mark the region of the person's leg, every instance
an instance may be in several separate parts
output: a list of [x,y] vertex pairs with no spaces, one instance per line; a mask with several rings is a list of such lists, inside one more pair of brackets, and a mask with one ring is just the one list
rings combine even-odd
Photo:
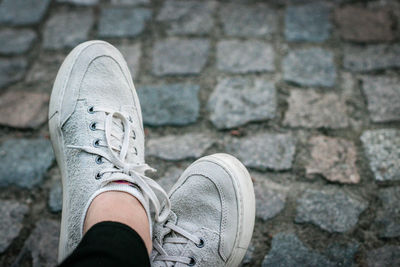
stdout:
[[141,203],[135,198],[124,192],[110,191],[98,195],[92,202],[87,212],[83,230],[84,235],[93,225],[102,222],[109,221],[118,222],[126,225],[135,230],[143,240],[146,246],[148,253],[150,254],[152,247],[149,224],[146,212]]
[[194,266],[198,267],[219,266],[238,266],[242,260],[244,256],[252,236],[255,217],[255,199],[251,177],[241,162],[232,156],[225,154],[215,154],[199,159],[186,169],[169,193],[172,209],[167,221],[155,224],[153,243],[154,248],[151,258],[152,266],[156,267],[171,266]]
[[[131,266],[139,257],[122,249],[118,239],[133,247],[146,257],[151,247],[151,236],[152,222],[149,205],[153,204],[157,221],[162,221],[169,212],[169,200],[164,190],[151,179],[145,176],[145,170],[152,170],[145,162],[143,121],[139,101],[126,62],[116,48],[104,41],[90,41],[77,46],[67,57],[60,68],[54,84],[50,101],[49,114],[50,135],[56,158],[61,171],[63,187],[63,202],[59,252],[59,263],[69,257],[66,261],[71,263],[72,258],[76,264],[85,259],[101,258],[104,266],[115,266],[123,251],[129,257]],[[160,213],[160,202],[153,190],[159,191],[161,196],[168,206]],[[114,237],[114,235],[126,237],[123,239]]]

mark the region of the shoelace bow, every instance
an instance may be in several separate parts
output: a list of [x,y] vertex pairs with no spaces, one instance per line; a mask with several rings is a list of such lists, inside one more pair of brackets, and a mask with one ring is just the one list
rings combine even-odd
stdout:
[[176,255],[169,255],[163,247],[167,244],[172,244],[178,246],[180,246],[179,250],[182,250],[184,246],[190,241],[196,244],[196,246],[200,247],[204,246],[204,240],[192,234],[178,226],[168,221],[162,226],[170,229],[170,233],[168,233],[166,237],[160,242],[156,239],[153,240],[153,248],[157,254],[154,259],[154,261],[160,261],[165,263],[169,266],[174,266],[175,263],[179,262],[191,266],[195,265],[195,259],[191,257]]
[[[105,144],[98,143],[97,146],[78,146],[70,145],[67,147],[81,150],[91,154],[97,155],[113,164],[113,168],[107,168],[102,170],[98,173],[98,177],[102,177],[106,173],[119,175],[109,175],[107,179],[102,179],[102,186],[117,180],[125,180],[137,185],[143,193],[144,197],[149,199],[153,205],[155,210],[155,217],[156,221],[161,222],[165,221],[170,211],[171,205],[167,194],[154,180],[144,175],[146,170],[156,171],[146,164],[133,164],[126,162],[126,157],[128,152],[130,139],[131,127],[131,123],[125,114],[121,112],[111,110],[107,108],[91,107],[91,112],[103,112],[106,114],[104,126],[104,129],[100,123],[95,123],[95,130],[101,130],[105,132]],[[154,191],[154,190],[159,192],[165,203],[164,207],[161,212],[161,203]],[[111,141],[112,136],[116,142],[123,143],[117,147],[112,145]],[[121,124],[117,123],[114,118],[120,119]],[[101,148],[107,148],[107,151]]]

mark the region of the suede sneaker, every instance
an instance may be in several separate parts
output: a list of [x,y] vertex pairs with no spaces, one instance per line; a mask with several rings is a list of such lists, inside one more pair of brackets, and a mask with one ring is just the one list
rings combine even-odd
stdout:
[[171,204],[171,211],[165,223],[156,223],[153,232],[153,251],[151,256],[152,266],[214,266],[239,266],[247,250],[253,231],[255,216],[255,200],[252,180],[246,169],[239,160],[227,154],[214,154],[200,159],[196,161],[186,169],[169,193]]
[[[99,41],[90,41],[79,45],[67,56],[58,73],[52,91],[49,110],[49,125],[52,144],[61,173],[63,186],[63,200],[61,228],[58,259],[59,263],[70,254],[81,240],[86,213],[91,202],[100,193],[108,191],[120,191],[128,193],[137,198],[146,210],[149,220],[150,227],[152,226],[148,203],[153,203],[156,221],[164,221],[169,212],[169,202],[167,194],[156,182],[145,176],[145,171],[152,170],[144,161],[144,135],[141,111],[139,102],[127,64],[118,50],[107,42]],[[154,191],[166,202],[167,208],[160,212],[161,203]]]

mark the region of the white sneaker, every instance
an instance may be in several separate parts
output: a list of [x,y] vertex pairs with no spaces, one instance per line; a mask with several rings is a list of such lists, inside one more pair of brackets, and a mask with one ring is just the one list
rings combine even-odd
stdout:
[[255,200],[253,187],[250,175],[240,161],[228,154],[215,154],[199,159],[186,169],[169,193],[172,209],[166,223],[155,223],[153,242],[153,252],[151,256],[152,266],[214,266],[239,266],[247,250],[253,231],[255,216]]
[[[49,124],[51,139],[58,164],[61,170],[63,186],[63,197],[62,218],[58,258],[60,262],[70,254],[82,238],[83,225],[88,207],[93,199],[99,194],[106,191],[121,191],[129,193],[137,198],[145,208],[151,225],[151,217],[149,211],[149,201],[153,203],[156,213],[156,220],[164,220],[168,214],[169,201],[165,192],[158,184],[144,175],[144,171],[152,169],[144,161],[144,136],[140,104],[127,65],[119,51],[107,42],[99,41],[90,41],[77,46],[67,57],[61,66],[54,84],[50,102],[49,115]],[[167,208],[160,214],[160,203],[153,190],[159,191],[162,197],[166,198]],[[127,184],[113,183],[118,180],[132,182],[136,187]]]

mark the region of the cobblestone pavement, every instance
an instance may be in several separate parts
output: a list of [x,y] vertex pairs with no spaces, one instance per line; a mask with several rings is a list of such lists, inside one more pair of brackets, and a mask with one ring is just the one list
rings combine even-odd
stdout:
[[400,2],[393,0],[362,1],[358,0],[309,1],[303,0],[237,1],[117,0],[0,0],[0,266],[53,266],[56,260],[61,204],[60,176],[51,148],[46,120],[49,97],[53,81],[62,61],[72,47],[88,39],[105,39],[118,47],[128,60],[141,101],[146,127],[148,163],[159,170],[155,178],[169,189],[179,175],[195,158],[219,151],[231,152],[247,165],[254,180],[257,203],[257,216],[253,240],[244,260],[245,266],[400,266]]

